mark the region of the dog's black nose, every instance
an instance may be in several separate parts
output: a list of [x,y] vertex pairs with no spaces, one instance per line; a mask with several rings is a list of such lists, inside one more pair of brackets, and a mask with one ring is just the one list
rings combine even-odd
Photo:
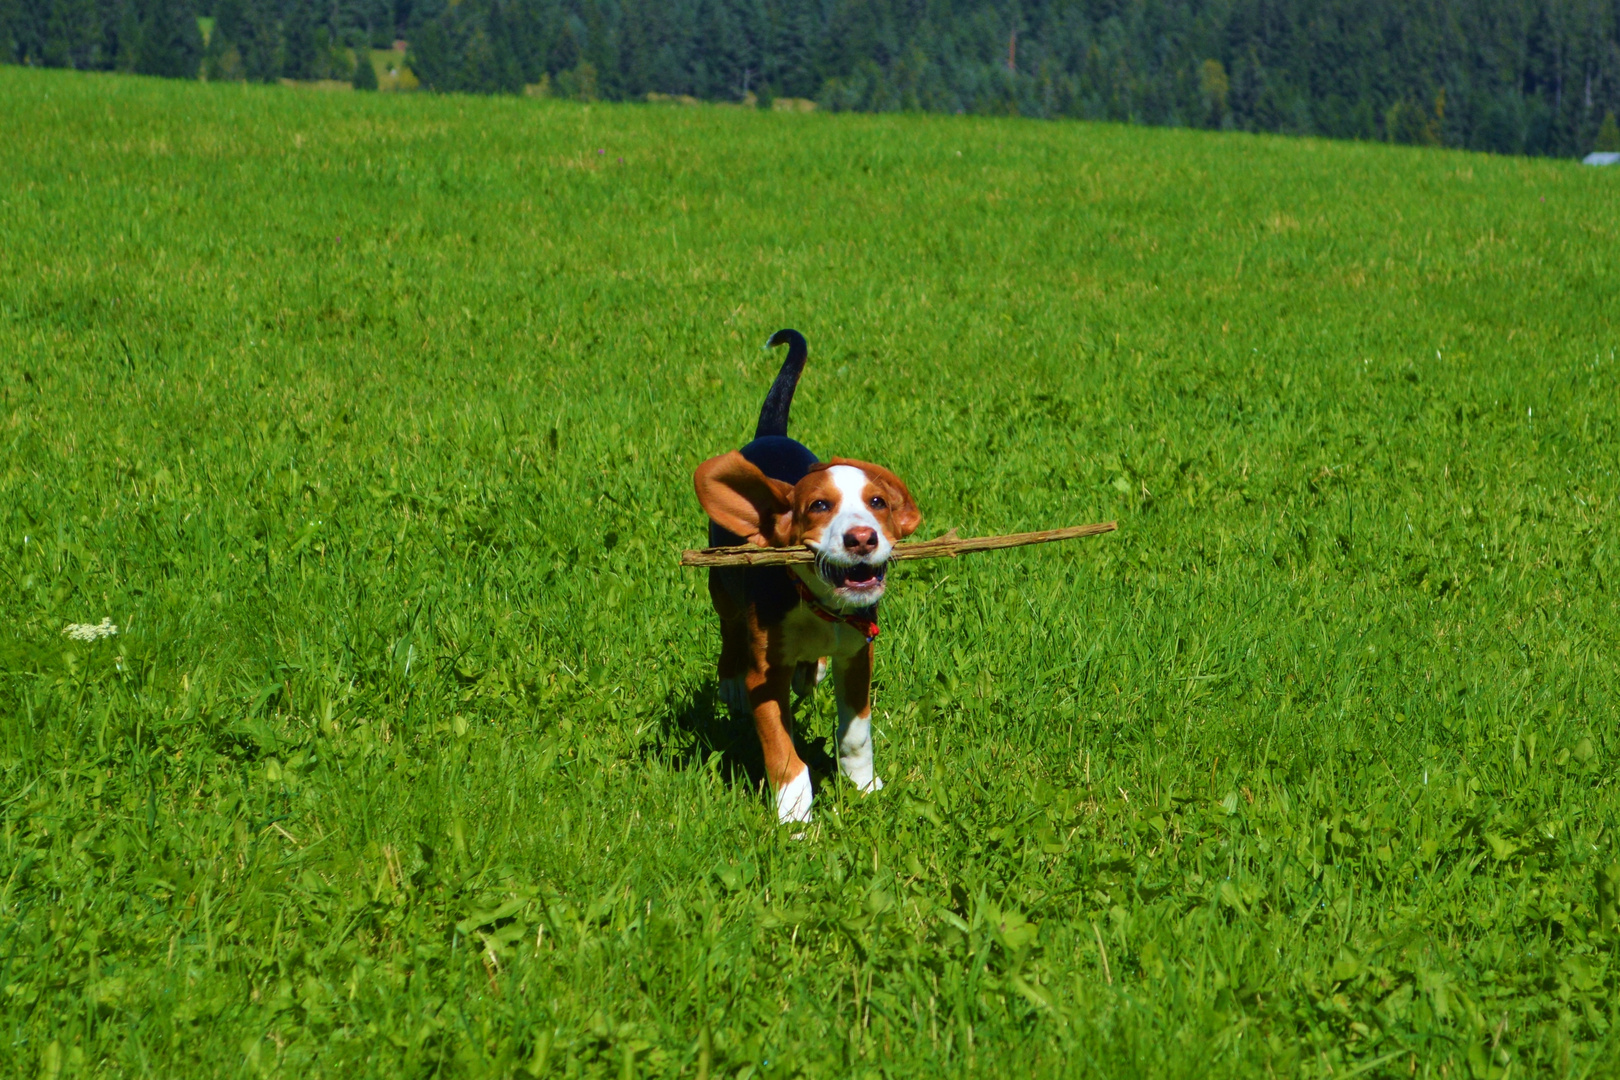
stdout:
[[878,539],[876,530],[870,527],[858,526],[847,529],[843,535],[844,546],[849,553],[862,556],[870,554],[878,548]]

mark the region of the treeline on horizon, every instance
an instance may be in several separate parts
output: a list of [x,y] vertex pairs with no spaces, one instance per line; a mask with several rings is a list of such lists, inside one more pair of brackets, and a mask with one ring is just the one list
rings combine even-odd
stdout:
[[1567,155],[1620,147],[1613,115],[1620,106],[1620,0],[1026,0],[368,0],[0,0],[0,61],[214,79],[350,78],[361,50],[409,41],[408,65],[427,90],[515,94],[530,88],[577,99],[627,100],[656,93],[768,105],[776,97],[808,98],[832,110],[942,112],[1079,118],[1455,146],[1502,153]]

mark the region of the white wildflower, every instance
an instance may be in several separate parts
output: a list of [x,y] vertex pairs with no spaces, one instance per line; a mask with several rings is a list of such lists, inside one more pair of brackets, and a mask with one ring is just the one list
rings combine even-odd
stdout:
[[89,642],[94,642],[100,639],[113,636],[118,633],[118,627],[111,622],[110,618],[104,618],[100,624],[68,624],[61,633],[76,641]]

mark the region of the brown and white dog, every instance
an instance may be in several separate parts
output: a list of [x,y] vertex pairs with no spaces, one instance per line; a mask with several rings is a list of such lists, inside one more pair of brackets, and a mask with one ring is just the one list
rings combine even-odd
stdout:
[[697,468],[694,479],[698,499],[710,518],[710,545],[807,546],[817,554],[814,565],[715,568],[710,571],[709,590],[722,627],[718,667],[720,698],[735,713],[751,716],[760,740],[780,822],[805,822],[811,819],[812,787],[808,768],[796,751],[792,735],[792,690],[808,695],[830,667],[837,700],[836,748],[839,772],[864,792],[883,787],[873,765],[870,687],[877,612],[894,543],[916,530],[922,518],[905,484],[890,470],[867,462],[836,458],[824,464],[786,433],[792,396],[808,351],[803,336],[784,329],[771,337],[768,347],[788,344],[789,354],[762,407],[755,439],[739,450],[710,459]]

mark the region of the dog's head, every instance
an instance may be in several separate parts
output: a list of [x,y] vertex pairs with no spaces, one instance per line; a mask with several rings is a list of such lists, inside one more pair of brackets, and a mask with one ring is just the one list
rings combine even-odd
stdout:
[[805,545],[817,554],[814,567],[792,567],[821,600],[836,609],[851,610],[870,606],[883,596],[886,567],[895,542],[913,533],[923,520],[905,484],[892,471],[870,463],[839,458],[814,466],[795,486],[770,478],[736,451],[706,461],[697,469],[694,480],[699,501],[714,522],[758,546]]

